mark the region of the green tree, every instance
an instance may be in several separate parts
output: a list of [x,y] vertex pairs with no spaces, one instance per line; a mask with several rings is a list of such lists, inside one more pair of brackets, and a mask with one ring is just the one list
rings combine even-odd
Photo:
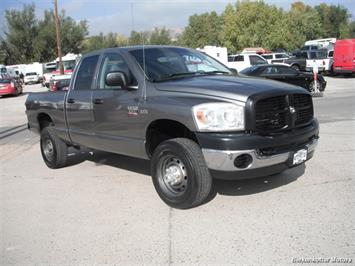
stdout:
[[149,43],[149,39],[148,36],[149,36],[148,32],[143,32],[131,31],[131,33],[128,39],[129,45],[138,45],[147,44]]
[[5,14],[5,18],[7,22],[8,31],[4,33],[5,37],[2,41],[2,45],[1,46],[5,55],[5,62],[8,64],[26,63],[30,62],[35,61],[33,43],[34,45],[34,37],[37,36],[38,30],[38,22],[35,16],[35,4],[29,5],[24,5],[22,10],[6,10]]
[[280,48],[280,44],[282,41],[283,33],[280,37],[280,33],[284,30],[282,21],[284,17],[284,11],[281,9],[273,5],[269,5],[261,1],[254,2],[248,1],[238,1],[235,6],[235,9],[232,5],[228,5],[222,15],[223,23],[222,31],[223,41],[223,45],[227,47],[230,52],[235,52],[246,47],[261,47],[273,49],[274,48]]
[[162,28],[158,28],[156,26],[150,35],[149,42],[150,44],[161,45],[167,45],[172,43],[172,41],[170,35],[170,31],[164,27]]
[[216,12],[213,11],[210,13],[207,12],[200,15],[195,14],[189,17],[189,22],[182,35],[180,40],[182,43],[184,45],[195,48],[199,47],[203,47],[206,45],[220,45],[221,43],[220,38],[222,25],[222,21],[220,16],[218,16]]
[[57,50],[56,35],[55,28],[54,15],[52,11],[46,10],[44,14],[43,20],[39,21],[38,26],[39,27],[38,34],[34,39],[34,43],[33,44],[35,56],[37,61],[44,62],[48,61],[53,60],[57,57]]
[[328,5],[323,3],[314,7],[320,17],[322,25],[323,31],[323,37],[329,37],[342,38],[346,37],[350,34],[349,29],[349,19],[351,16],[346,8],[340,5]]
[[115,47],[126,46],[128,42],[128,39],[124,36],[120,34],[114,33],[111,32],[106,35],[102,33],[99,34],[99,35],[87,37],[83,42],[82,44],[82,48],[84,53],[89,52],[95,50],[106,48]]
[[288,33],[285,38],[287,45],[286,49],[291,50],[297,48],[303,45],[305,41],[319,38],[323,37],[323,32],[321,20],[316,10],[302,2],[296,2],[292,4],[291,9],[287,14],[286,19],[284,23],[288,30]]
[[[5,56],[4,61],[8,64],[28,63],[36,61],[45,62],[55,59],[57,57],[55,28],[54,15],[52,10],[45,10],[43,19],[39,20],[35,18],[35,6],[33,5],[24,5],[22,10],[7,10],[5,16],[8,30],[5,34],[0,46]],[[86,21],[81,21],[77,22],[62,11],[60,15],[60,27],[62,40],[61,44],[62,48],[62,53],[65,54],[69,52],[76,53],[80,52],[83,39],[88,34]]]

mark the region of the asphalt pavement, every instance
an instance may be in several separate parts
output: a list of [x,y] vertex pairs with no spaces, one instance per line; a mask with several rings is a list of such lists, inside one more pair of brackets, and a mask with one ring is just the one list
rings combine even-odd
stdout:
[[326,77],[328,84],[324,97],[314,99],[315,112],[320,122],[320,142],[315,155],[305,166],[296,167],[276,176],[240,181],[214,181],[214,192],[206,204],[189,210],[178,210],[170,208],[161,201],[155,191],[149,175],[149,161],[101,152],[89,153],[85,152],[79,153],[72,151],[70,158],[70,166],[56,170],[48,169],[42,161],[39,148],[39,137],[22,127],[26,122],[24,103],[27,92],[44,91],[39,85],[26,86],[24,96],[0,98],[0,265],[96,265],[101,264],[132,265],[136,264],[173,265],[289,265],[309,259],[329,259],[333,262],[338,262],[342,259],[352,259],[351,265],[355,265],[355,177],[355,78]]

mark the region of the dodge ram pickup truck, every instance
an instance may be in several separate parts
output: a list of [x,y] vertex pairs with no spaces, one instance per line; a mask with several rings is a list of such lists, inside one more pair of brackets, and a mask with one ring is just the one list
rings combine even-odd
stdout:
[[67,149],[71,146],[76,148],[85,147],[150,160],[152,180],[155,188],[162,200],[170,206],[183,209],[194,207],[204,203],[210,193],[213,178],[232,179],[244,179],[277,174],[289,168],[302,164],[313,156],[318,140],[319,124],[314,116],[312,96],[302,88],[275,81],[239,76],[222,64],[207,55],[192,49],[167,46],[135,46],[131,47],[105,49],[86,54],[75,68],[68,91],[47,92],[30,94],[26,102],[26,109],[29,129],[39,132],[42,157],[47,166],[51,168],[65,167],[68,158]]

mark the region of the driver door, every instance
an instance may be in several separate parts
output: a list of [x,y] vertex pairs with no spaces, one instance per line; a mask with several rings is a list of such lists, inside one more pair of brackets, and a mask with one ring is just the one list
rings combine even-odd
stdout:
[[[93,130],[95,133],[95,148],[101,150],[128,155],[135,156],[139,155],[144,144],[144,140],[141,136],[141,130],[144,126],[147,116],[139,112],[139,108],[141,97],[141,91],[135,78],[129,68],[123,56],[118,52],[111,52],[103,55],[98,77],[97,88],[93,90],[92,100],[93,106],[94,126]],[[120,72],[124,74],[128,86],[126,88],[120,87],[113,87],[106,84],[106,75],[113,72]]]

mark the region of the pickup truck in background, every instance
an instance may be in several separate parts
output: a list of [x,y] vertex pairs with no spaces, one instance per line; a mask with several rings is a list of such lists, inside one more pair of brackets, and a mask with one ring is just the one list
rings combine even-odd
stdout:
[[302,50],[295,53],[294,56],[288,59],[284,60],[284,64],[285,63],[289,65],[293,68],[298,71],[307,71],[307,59],[317,59],[322,58],[320,59],[326,58],[325,52],[324,49],[319,49],[317,50]]
[[324,73],[328,75],[332,74],[333,72],[332,67],[333,69],[333,55],[334,51],[330,51],[324,50],[322,51],[318,50],[318,52],[314,51],[310,51],[310,59],[306,59],[306,71],[313,72],[313,68],[314,66],[318,68],[318,73]]
[[212,189],[212,178],[233,179],[252,178],[276,174],[295,166],[302,164],[313,156],[318,140],[319,125],[314,115],[311,95],[302,88],[279,82],[254,78],[237,76],[228,68],[214,59],[198,51],[186,48],[166,46],[132,46],[134,47],[113,48],[92,52],[82,57],[73,74],[68,91],[47,92],[30,94],[25,103],[29,129],[39,132],[42,157],[47,166],[51,168],[60,168],[66,165],[68,157],[68,147],[85,147],[150,160],[152,180],[158,194],[165,203],[175,208],[190,208],[204,203]]

